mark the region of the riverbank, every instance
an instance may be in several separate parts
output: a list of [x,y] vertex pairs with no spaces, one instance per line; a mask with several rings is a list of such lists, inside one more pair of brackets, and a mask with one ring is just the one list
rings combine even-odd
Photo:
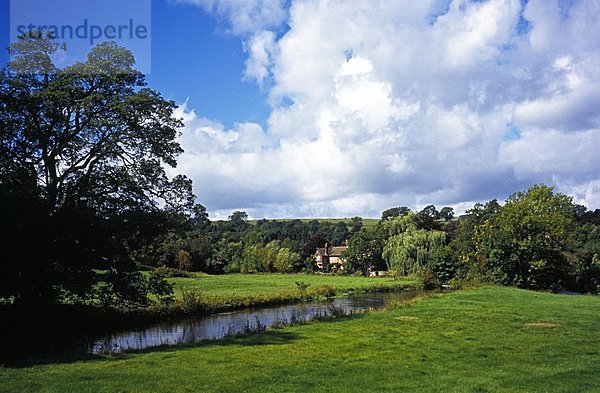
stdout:
[[352,293],[381,292],[420,289],[421,285],[419,280],[411,277],[398,279],[390,278],[372,278],[356,276],[310,275],[288,274],[248,274],[208,275],[199,273],[187,278],[170,278],[169,281],[174,285],[175,295],[175,301],[169,305],[157,305],[145,311],[163,317],[178,317],[186,315],[205,315],[251,307],[261,307],[288,304],[328,297],[346,295]]
[[600,385],[600,297],[556,295],[506,288],[488,287],[478,289],[445,293],[421,299],[396,309],[269,331],[260,334],[205,343],[194,347],[183,347],[107,356],[66,364],[53,364],[20,369],[0,369],[0,392],[26,391],[129,392],[237,392],[241,391],[274,392],[338,391],[342,392],[393,391],[429,392],[434,391],[461,392],[594,392]]
[[387,278],[372,278],[345,276],[265,274],[247,275],[236,274],[215,276],[203,274],[194,274],[188,278],[171,278],[175,291],[175,300],[168,304],[155,304],[145,308],[117,311],[79,305],[62,305],[50,306],[37,310],[7,306],[0,307],[0,317],[12,323],[0,325],[0,365],[31,364],[74,360],[70,354],[83,352],[81,337],[103,335],[110,331],[128,329],[143,329],[156,322],[176,319],[193,315],[207,315],[253,307],[263,307],[289,304],[352,293],[398,291],[418,287],[418,281],[410,278],[398,280]]

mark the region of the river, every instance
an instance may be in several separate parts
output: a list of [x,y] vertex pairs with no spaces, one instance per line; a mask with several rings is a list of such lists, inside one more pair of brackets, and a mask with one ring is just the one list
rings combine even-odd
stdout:
[[347,315],[372,309],[378,309],[383,307],[390,301],[404,301],[416,296],[419,291],[405,291],[403,292],[392,292],[357,294],[347,297],[335,298],[318,301],[264,308],[252,308],[231,312],[214,314],[207,316],[190,317],[173,321],[163,322],[141,329],[136,329],[114,332],[93,340],[89,347],[89,352],[93,354],[105,354],[118,353],[129,350],[140,350],[155,347],[198,343],[203,341],[219,339],[236,334],[258,332],[274,326],[279,326],[331,317],[338,315]]

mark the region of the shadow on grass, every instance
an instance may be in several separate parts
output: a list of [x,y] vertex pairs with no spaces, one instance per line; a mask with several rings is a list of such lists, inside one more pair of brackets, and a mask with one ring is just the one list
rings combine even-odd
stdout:
[[361,319],[367,314],[342,315],[278,328],[272,328],[265,331],[241,334],[230,336],[220,339],[202,341],[195,343],[157,346],[140,350],[128,350],[118,354],[96,355],[82,352],[32,356],[24,359],[3,360],[2,367],[13,368],[27,368],[38,365],[65,364],[80,362],[103,362],[128,359],[141,354],[186,351],[206,347],[243,346],[253,346],[286,345],[304,339],[303,335],[291,328],[298,326],[320,324],[336,324]]
[[[86,361],[110,361],[129,358],[138,354],[171,351],[184,351],[194,348],[214,346],[245,346],[284,345],[302,339],[301,333],[288,328],[292,326],[339,323],[362,318],[367,314],[363,313],[355,313],[348,315],[336,315],[305,322],[301,322],[290,325],[271,328],[257,332],[248,332],[225,337],[220,339],[202,341],[195,343],[157,346],[140,350],[128,350],[118,354],[98,355],[87,353],[87,349],[91,341],[80,342],[68,340],[69,332],[58,341],[55,335],[48,350],[40,349],[45,345],[40,338],[30,331],[8,340],[4,337],[4,342],[0,344],[0,367],[15,368],[26,368],[38,365],[65,364]],[[52,351],[52,348],[62,348],[63,350]]]
[[302,334],[293,330],[294,327],[319,324],[334,324],[361,319],[366,316],[366,313],[333,317],[326,319],[315,320],[279,328],[272,328],[265,331],[235,335],[219,339],[202,341],[198,343],[189,344],[167,345],[154,347],[141,350],[134,350],[128,351],[118,354],[95,356],[90,357],[91,360],[104,361],[120,360],[127,359],[140,354],[153,353],[189,351],[198,348],[233,346],[250,347],[257,346],[280,345],[290,344],[305,338]]
[[279,329],[241,336],[231,337],[215,340],[208,340],[193,344],[181,344],[170,346],[165,345],[139,350],[126,351],[122,353],[106,355],[100,355],[86,354],[57,356],[24,360],[13,364],[4,365],[8,368],[27,368],[40,365],[61,364],[66,364],[85,361],[86,362],[106,362],[129,359],[138,355],[154,353],[183,352],[199,348],[231,346],[257,346],[280,345],[290,344],[302,338],[300,334]]

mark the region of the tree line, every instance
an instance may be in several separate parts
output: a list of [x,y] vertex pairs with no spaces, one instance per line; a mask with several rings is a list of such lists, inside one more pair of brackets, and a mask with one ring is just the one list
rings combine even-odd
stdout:
[[483,203],[477,203],[462,216],[454,217],[453,208],[445,207],[438,211],[434,204],[415,212],[405,206],[386,209],[376,225],[365,228],[360,217],[337,222],[318,220],[260,220],[252,224],[248,222],[246,212],[234,212],[228,221],[209,222],[207,218],[202,227],[153,245],[155,254],[146,254],[137,262],[153,266],[165,265],[176,269],[197,270],[211,273],[296,272],[315,272],[313,256],[317,248],[328,245],[348,245],[344,255],[347,267],[337,274],[367,274],[374,270],[387,270],[398,275],[418,275],[432,286],[455,284],[470,280],[516,286],[524,288],[563,291],[597,292],[600,281],[600,210],[588,211],[586,207],[574,203],[571,197],[554,192],[553,188],[541,184],[511,195],[502,206],[496,199]]
[[370,230],[364,230],[349,239],[348,261],[354,270],[366,270],[370,264],[381,263],[379,256],[384,261],[388,269],[399,274],[415,274],[420,276],[432,286],[451,283],[459,285],[466,280],[470,280],[535,289],[597,293],[600,289],[600,210],[590,211],[584,206],[573,203],[572,197],[554,192],[553,188],[539,183],[526,190],[511,195],[502,206],[495,199],[485,203],[478,203],[459,218],[443,217],[431,206],[415,214],[407,208],[394,208],[385,212],[379,225]]

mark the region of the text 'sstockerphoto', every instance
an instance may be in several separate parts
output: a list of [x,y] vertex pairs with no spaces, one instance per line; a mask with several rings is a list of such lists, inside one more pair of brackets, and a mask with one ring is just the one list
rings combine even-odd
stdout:
[[79,61],[83,61],[92,48],[103,42],[113,42],[131,51],[136,60],[135,68],[145,74],[151,74],[151,0],[52,0],[11,0],[10,9],[10,38],[12,43],[25,39],[34,40],[52,38],[52,60],[57,66],[64,67]]

